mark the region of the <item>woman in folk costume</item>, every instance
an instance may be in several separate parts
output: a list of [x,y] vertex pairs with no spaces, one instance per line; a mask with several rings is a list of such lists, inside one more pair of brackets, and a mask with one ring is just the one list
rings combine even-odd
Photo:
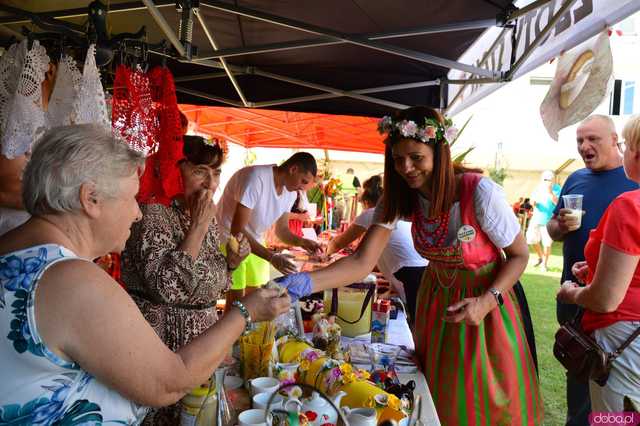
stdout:
[[418,292],[415,336],[416,350],[443,425],[534,425],[542,423],[543,408],[535,366],[527,340],[522,314],[514,286],[527,265],[528,250],[517,222],[499,186],[478,174],[453,164],[448,143],[456,138],[456,129],[437,111],[427,107],[413,107],[381,120],[379,129],[386,137],[384,198],[378,206],[373,226],[366,233],[356,253],[314,273],[300,273],[281,278],[280,283],[295,297],[357,281],[372,269],[387,241],[396,221],[401,218],[412,222],[412,233],[415,249],[429,261]]

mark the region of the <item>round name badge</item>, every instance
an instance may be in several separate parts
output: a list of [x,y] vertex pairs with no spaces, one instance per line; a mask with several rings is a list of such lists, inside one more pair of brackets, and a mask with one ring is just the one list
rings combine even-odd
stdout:
[[476,231],[472,226],[468,225],[462,225],[464,226],[460,227],[457,233],[458,240],[465,243],[468,243],[474,240],[476,236]]

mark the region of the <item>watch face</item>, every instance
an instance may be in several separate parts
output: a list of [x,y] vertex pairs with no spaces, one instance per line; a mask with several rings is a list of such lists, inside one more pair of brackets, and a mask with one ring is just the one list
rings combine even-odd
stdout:
[[504,301],[501,293],[496,289],[493,288],[489,290],[493,295],[495,297],[496,301],[499,306],[503,305]]

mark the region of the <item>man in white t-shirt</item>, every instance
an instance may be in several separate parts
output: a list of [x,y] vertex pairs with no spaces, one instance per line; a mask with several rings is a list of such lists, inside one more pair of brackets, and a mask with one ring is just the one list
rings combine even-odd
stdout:
[[221,245],[225,246],[230,234],[236,235],[240,231],[246,236],[251,246],[251,253],[232,274],[233,282],[232,288],[227,298],[228,303],[244,295],[245,289],[249,291],[266,283],[269,279],[269,263],[285,275],[296,271],[296,266],[287,255],[273,252],[264,246],[265,232],[275,223],[275,231],[278,238],[285,243],[303,248],[310,252],[319,252],[320,246],[317,242],[299,237],[291,232],[288,225],[290,211],[296,199],[296,191],[303,190],[316,177],[317,167],[314,157],[307,152],[300,152],[293,155],[281,165],[262,165],[245,167],[234,174],[226,185],[218,206],[217,219],[220,227]]

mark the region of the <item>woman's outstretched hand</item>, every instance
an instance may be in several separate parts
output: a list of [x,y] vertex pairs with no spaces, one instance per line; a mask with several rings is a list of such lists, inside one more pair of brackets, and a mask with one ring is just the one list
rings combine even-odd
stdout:
[[312,281],[310,275],[305,272],[296,273],[274,279],[280,286],[287,289],[292,301],[295,301],[302,297],[309,295],[312,291]]
[[275,319],[279,315],[289,311],[291,303],[290,299],[286,293],[279,297],[280,289],[259,289],[245,296],[241,301],[250,313],[252,321],[266,321]]

